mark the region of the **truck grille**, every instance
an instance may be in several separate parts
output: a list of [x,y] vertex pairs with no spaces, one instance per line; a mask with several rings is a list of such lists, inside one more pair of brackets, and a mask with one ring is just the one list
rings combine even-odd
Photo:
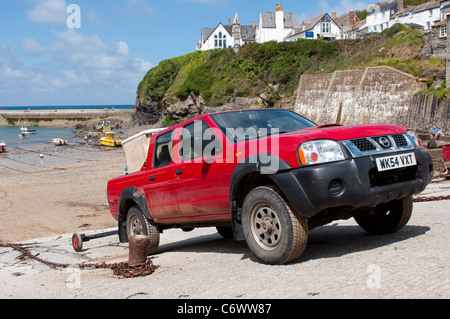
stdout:
[[[362,152],[375,151],[379,148],[384,149],[388,149],[392,147],[403,147],[408,145],[406,138],[400,134],[396,134],[398,135],[372,137],[356,139],[350,141]],[[389,144],[383,144],[383,140],[389,142]]]
[[376,148],[367,138],[364,138],[360,139],[355,139],[350,141],[362,152],[372,151],[376,150]]

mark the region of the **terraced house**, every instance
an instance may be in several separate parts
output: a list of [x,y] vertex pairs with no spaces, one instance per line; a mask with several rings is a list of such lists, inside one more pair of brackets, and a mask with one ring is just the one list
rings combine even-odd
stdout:
[[397,23],[403,24],[410,28],[428,32],[437,29],[441,38],[447,38],[447,27],[446,16],[450,11],[450,0],[435,0],[413,6],[405,6],[403,0],[397,1],[387,1],[369,6],[365,8],[368,12],[366,19],[360,20],[353,9],[349,9],[349,12],[337,17],[334,11],[331,16],[326,12],[316,17],[298,24],[295,13],[285,12],[283,5],[277,4],[274,12],[261,12],[257,24],[253,21],[251,25],[240,25],[237,12],[233,21],[229,18],[227,26],[220,23],[214,28],[202,28],[201,39],[197,44],[197,50],[221,49],[231,47],[238,48],[246,43],[253,42],[263,43],[270,41],[295,41],[299,39],[315,39],[322,38],[327,40],[342,39],[355,39],[364,37],[372,33],[379,33]]

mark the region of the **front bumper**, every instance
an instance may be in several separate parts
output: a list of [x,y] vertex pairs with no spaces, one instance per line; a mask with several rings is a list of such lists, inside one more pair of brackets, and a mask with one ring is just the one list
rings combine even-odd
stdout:
[[[286,196],[293,210],[299,214],[308,218],[328,208],[337,207],[374,207],[380,204],[404,198],[422,192],[431,181],[433,174],[433,168],[431,156],[427,152],[416,149],[407,153],[415,152],[417,166],[398,169],[386,172],[378,172],[376,161],[377,156],[371,156],[349,159],[344,161],[314,166],[307,166],[279,173],[273,177]],[[403,153],[396,152],[395,155]]]

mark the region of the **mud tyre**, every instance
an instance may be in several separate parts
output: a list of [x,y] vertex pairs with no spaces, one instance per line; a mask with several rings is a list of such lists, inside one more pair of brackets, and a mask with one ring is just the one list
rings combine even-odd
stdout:
[[248,246],[253,254],[263,263],[274,265],[285,264],[297,259],[302,255],[306,247],[308,239],[308,227],[306,219],[293,213],[288,205],[281,195],[277,192],[275,188],[266,186],[256,188],[247,195],[244,201],[242,211],[242,224],[246,241]]
[[142,212],[139,207],[134,206],[129,209],[127,216],[126,222],[127,228],[127,232],[128,240],[131,236],[142,235],[147,236],[150,240],[148,255],[155,254],[159,246],[160,240],[160,233],[158,228],[153,222],[148,220]]
[[403,199],[392,201],[386,204],[381,204],[371,210],[369,214],[358,216],[354,218],[359,225],[361,227],[368,232],[374,234],[387,234],[396,232],[404,227],[408,222],[412,214],[413,206],[413,200],[411,196]]

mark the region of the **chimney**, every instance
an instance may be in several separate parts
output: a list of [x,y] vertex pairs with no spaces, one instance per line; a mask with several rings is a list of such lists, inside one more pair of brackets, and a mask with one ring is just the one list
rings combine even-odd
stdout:
[[228,20],[228,25],[231,26],[231,17],[229,17]]
[[336,12],[332,12],[332,19],[335,20],[336,20],[337,14],[336,16]]
[[398,2],[397,0],[398,10],[399,12],[403,10],[404,8],[404,4],[403,0],[399,0]]
[[[281,4],[277,4],[276,8],[275,17],[275,25],[276,29],[281,30],[283,30],[285,26],[284,11],[283,7]],[[281,37],[280,39],[276,39],[278,40],[276,41],[282,41]],[[277,32],[278,34],[278,31]],[[278,35],[277,37],[278,38]]]
[[256,21],[252,21],[252,27],[255,28],[256,27],[255,22]]
[[356,23],[355,19],[354,10],[352,9],[350,9],[349,14],[349,24],[352,29],[355,27]]
[[279,4],[276,4],[276,12],[283,11],[284,11],[283,5]]

